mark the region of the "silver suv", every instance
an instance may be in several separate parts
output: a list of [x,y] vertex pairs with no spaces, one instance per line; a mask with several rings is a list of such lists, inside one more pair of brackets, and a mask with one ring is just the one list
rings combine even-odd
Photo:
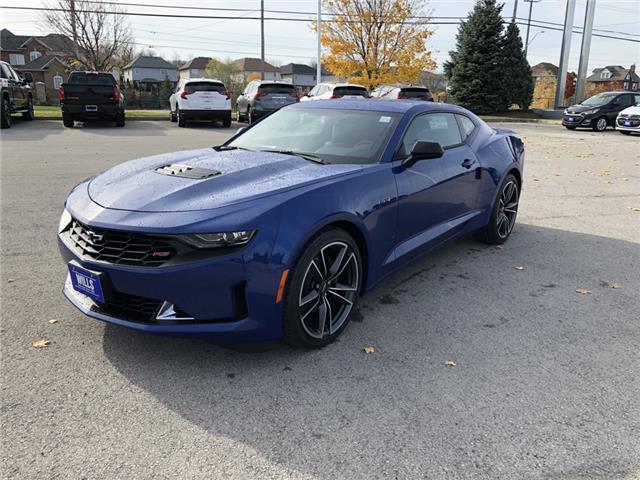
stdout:
[[242,94],[237,98],[236,105],[236,120],[239,122],[246,121],[250,124],[260,117],[284,106],[300,101],[298,93],[294,86],[290,83],[275,81],[254,80],[249,83]]

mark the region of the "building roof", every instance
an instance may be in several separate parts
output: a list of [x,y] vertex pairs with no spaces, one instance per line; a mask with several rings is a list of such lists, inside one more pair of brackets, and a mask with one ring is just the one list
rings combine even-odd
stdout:
[[25,43],[32,39],[36,40],[44,46],[55,51],[72,53],[74,49],[73,41],[65,35],[59,34],[49,34],[44,36],[22,35],[16,35],[6,28],[0,31],[0,48],[4,50],[14,50],[18,51],[23,49]]
[[[258,58],[250,58],[247,57],[238,59],[233,62],[236,67],[240,70],[244,72],[258,72],[262,71],[262,60]],[[265,61],[264,64],[264,72],[278,72],[279,69]]]
[[140,55],[134,59],[134,60],[124,67],[124,70],[132,68],[153,68],[168,69],[177,70],[177,67],[161,57],[155,56],[148,56]]
[[531,67],[532,71],[532,77],[552,76],[556,77],[558,76],[559,68],[551,63],[545,62],[541,62]]
[[[628,73],[631,73],[632,80],[637,81],[640,77],[629,69],[619,65],[612,65],[601,68],[597,68],[592,71],[592,75],[588,76],[586,80],[590,82],[604,82],[623,81]],[[608,78],[601,78],[601,72],[606,69],[611,72],[611,76]]]
[[317,73],[315,68],[305,64],[290,63],[280,67],[280,74],[295,74],[310,75],[314,75]]
[[62,65],[67,66],[67,64],[57,56],[53,55],[42,55],[36,59],[24,65],[14,66],[14,69],[22,71],[30,71],[43,70],[47,69],[50,64],[56,60],[62,64]]
[[207,65],[211,59],[211,57],[195,57],[179,68],[179,70],[200,69],[205,69]]

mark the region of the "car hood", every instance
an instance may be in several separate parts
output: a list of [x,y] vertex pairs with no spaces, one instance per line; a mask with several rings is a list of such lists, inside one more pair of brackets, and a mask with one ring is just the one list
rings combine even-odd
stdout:
[[[88,188],[89,195],[94,202],[105,208],[135,211],[170,212],[208,210],[262,197],[347,174],[361,169],[361,165],[345,164],[317,164],[292,155],[238,150],[218,152],[210,148],[159,155],[126,162],[103,172],[90,181]],[[186,175],[219,173],[207,178],[187,178],[180,173],[181,165],[193,168]],[[164,169],[161,174],[156,170],[171,165],[175,167]]]
[[619,114],[632,115],[640,115],[640,105],[636,105],[638,106],[633,106],[626,108],[620,112],[619,113]]
[[601,107],[596,107],[592,106],[577,104],[578,105],[573,105],[569,107],[566,109],[568,113],[579,113],[600,108]]

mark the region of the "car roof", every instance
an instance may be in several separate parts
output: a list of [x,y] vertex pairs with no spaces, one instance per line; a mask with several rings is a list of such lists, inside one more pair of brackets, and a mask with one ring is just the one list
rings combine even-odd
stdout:
[[452,104],[407,100],[389,101],[373,99],[353,100],[333,100],[319,100],[311,102],[302,102],[293,104],[284,108],[321,109],[352,110],[361,111],[372,111],[396,113],[405,113],[411,109],[415,109],[416,112],[439,111],[452,111],[462,113],[468,112],[461,107]]
[[223,84],[224,82],[220,81],[222,80],[207,78],[202,78],[193,78],[183,79],[185,80],[185,84],[192,82],[206,82],[219,83]]

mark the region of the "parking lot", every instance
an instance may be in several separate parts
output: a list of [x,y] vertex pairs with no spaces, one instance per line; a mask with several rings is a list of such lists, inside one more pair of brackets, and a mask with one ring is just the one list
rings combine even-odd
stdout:
[[[204,125],[183,129],[169,122],[133,121],[119,129],[99,124],[66,129],[57,121],[17,122],[2,134],[2,322],[1,326],[3,478],[81,478],[502,479],[640,479],[640,325],[638,321],[640,281],[640,138],[614,132],[568,131],[556,124],[495,124],[521,133],[527,145],[524,186],[517,227],[503,248],[488,247],[471,239],[460,240],[387,279],[361,301],[359,313],[336,343],[318,351],[298,351],[281,344],[222,346],[200,341],[152,336],[110,326],[83,316],[60,293],[67,269],[58,256],[55,231],[67,192],[81,180],[134,157],[219,144],[241,125],[226,129]],[[32,342],[43,339],[51,342],[47,348],[35,349]],[[364,345],[373,345],[375,353],[363,353]]]

